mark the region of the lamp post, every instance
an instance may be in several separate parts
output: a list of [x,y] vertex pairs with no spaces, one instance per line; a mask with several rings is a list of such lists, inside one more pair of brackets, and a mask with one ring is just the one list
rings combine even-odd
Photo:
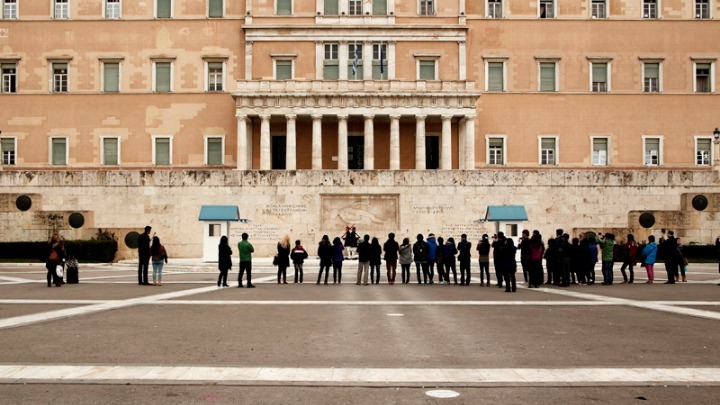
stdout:
[[719,171],[720,171],[720,130],[717,126],[713,132],[713,157],[712,155],[713,163],[713,169]]

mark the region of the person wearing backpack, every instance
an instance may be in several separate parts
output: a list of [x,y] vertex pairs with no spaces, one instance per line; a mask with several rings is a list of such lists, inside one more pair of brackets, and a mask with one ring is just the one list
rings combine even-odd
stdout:
[[[625,257],[622,265],[620,269],[624,280],[621,284],[632,284],[634,281],[634,273],[633,268],[636,264],[637,258],[638,245],[634,238],[634,234],[627,234],[627,240],[624,246],[625,253]],[[629,267],[629,280],[628,278],[625,269]]]
[[295,272],[294,275],[294,283],[303,283],[303,266],[304,260],[308,257],[308,253],[303,247],[300,240],[295,240],[295,246],[291,252],[290,257],[293,263]]

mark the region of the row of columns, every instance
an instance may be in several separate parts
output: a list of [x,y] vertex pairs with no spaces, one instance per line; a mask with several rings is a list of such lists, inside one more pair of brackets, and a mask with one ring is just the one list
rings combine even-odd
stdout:
[[[469,115],[462,118],[459,123],[459,169],[475,169],[475,116]],[[252,156],[249,152],[251,145],[247,130],[248,117],[244,115],[237,115],[238,134],[237,153],[238,170],[252,170]],[[271,114],[260,115],[260,170],[271,170],[271,143],[270,122]],[[449,171],[452,167],[451,129],[453,115],[442,115],[440,164],[440,169]],[[297,131],[296,130],[296,114],[286,114],[286,170],[296,170]],[[425,145],[426,115],[416,115],[415,148],[415,170],[426,170],[426,150]],[[322,114],[312,114],[312,170],[322,170]],[[338,123],[338,170],[348,170],[348,123],[349,115],[337,115]],[[364,170],[374,170],[374,115],[364,115]],[[400,115],[390,115],[390,170],[400,170]]]

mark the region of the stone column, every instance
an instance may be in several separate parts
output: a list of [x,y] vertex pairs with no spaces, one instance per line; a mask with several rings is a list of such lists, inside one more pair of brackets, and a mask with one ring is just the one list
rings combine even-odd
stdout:
[[372,80],[373,54],[373,49],[372,42],[363,42],[363,56],[362,60],[363,64],[363,80]]
[[245,80],[252,80],[252,69],[253,57],[252,59],[253,51],[252,53],[253,47],[253,41],[246,41],[245,46]]
[[292,114],[287,114],[286,119],[286,170],[296,170],[296,156],[297,152],[296,141],[296,115]]
[[322,115],[312,115],[313,124],[312,125],[312,170],[322,170]]
[[441,118],[442,122],[441,145],[440,168],[442,170],[449,170],[452,168],[451,145],[451,133],[452,115],[442,115]]
[[466,170],[474,170],[476,166],[475,155],[475,115],[470,115],[465,118],[466,122],[465,126],[466,138]]
[[374,115],[365,115],[364,118],[364,170],[374,170]]
[[467,49],[465,41],[458,41],[459,60],[458,63],[459,71],[459,75],[458,80],[462,81],[466,81],[467,71]]
[[415,168],[417,170],[426,170],[426,158],[425,135],[425,123],[426,115],[416,115],[416,132],[415,141],[416,145]]
[[236,115],[237,123],[237,151],[236,155],[237,163],[237,170],[249,170],[247,148],[248,141],[247,134],[247,117],[244,115],[240,115]]
[[387,67],[388,76],[387,76],[389,80],[395,80],[396,74],[395,70],[396,70],[395,58],[396,46],[396,41],[388,41],[387,62]]
[[337,154],[338,170],[348,170],[348,127],[347,125],[348,115],[338,115],[338,149]]
[[271,148],[270,125],[270,115],[260,115],[261,122],[261,126],[260,130],[261,134],[260,145],[260,170],[271,170]]
[[[339,80],[348,80],[348,41],[340,41],[338,48],[339,77],[338,75]],[[347,2],[339,2],[342,4]]]
[[458,121],[458,154],[459,170],[466,170],[466,121],[464,116]]
[[401,116],[399,115],[390,115],[390,170],[400,170],[400,135],[399,124]]

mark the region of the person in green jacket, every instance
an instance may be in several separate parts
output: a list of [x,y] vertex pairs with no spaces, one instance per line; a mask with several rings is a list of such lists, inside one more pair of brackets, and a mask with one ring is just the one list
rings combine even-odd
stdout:
[[238,244],[238,249],[240,260],[238,283],[239,283],[238,287],[241,288],[243,287],[242,280],[244,272],[247,271],[247,288],[252,288],[256,287],[251,283],[252,254],[254,251],[253,245],[248,242],[248,237],[249,237],[247,233],[243,233],[241,236],[242,240]]
[[611,233],[606,233],[604,236],[600,233],[601,237],[596,236],[597,245],[602,249],[602,266],[603,280],[602,285],[612,285],[613,281],[613,253],[615,242],[615,235]]

